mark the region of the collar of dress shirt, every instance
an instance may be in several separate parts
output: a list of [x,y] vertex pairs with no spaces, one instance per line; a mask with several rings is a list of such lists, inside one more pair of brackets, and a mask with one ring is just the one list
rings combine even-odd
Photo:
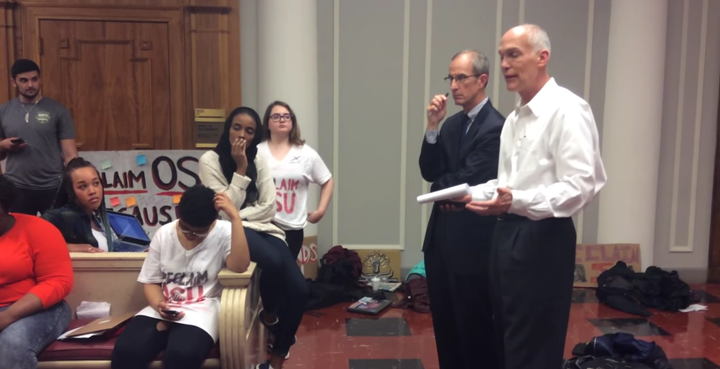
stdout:
[[470,110],[467,114],[471,121],[472,122],[478,114],[479,112],[484,106],[487,102],[488,101],[488,97],[484,99],[478,104]]
[[521,109],[527,107],[536,117],[540,116],[545,108],[552,106],[552,101],[555,88],[558,86],[554,78],[550,78],[546,83],[531,100],[530,102],[523,106],[522,106],[520,100],[517,105],[517,109]]

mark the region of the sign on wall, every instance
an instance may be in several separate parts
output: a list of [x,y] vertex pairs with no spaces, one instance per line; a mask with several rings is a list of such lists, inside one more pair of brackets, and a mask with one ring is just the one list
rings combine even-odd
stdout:
[[574,287],[597,287],[597,277],[604,271],[612,267],[619,261],[623,261],[636,272],[641,272],[640,249],[639,244],[578,244],[576,247],[576,259],[574,281]]

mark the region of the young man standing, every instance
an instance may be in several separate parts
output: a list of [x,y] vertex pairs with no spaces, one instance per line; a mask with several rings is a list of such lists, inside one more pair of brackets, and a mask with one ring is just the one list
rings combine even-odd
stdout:
[[41,214],[51,206],[60,184],[65,163],[78,155],[75,140],[76,135],[73,121],[67,107],[41,94],[41,78],[39,66],[31,60],[21,59],[15,62],[11,69],[11,80],[20,95],[0,106],[0,160],[8,159],[3,173],[13,182],[20,192],[21,198],[10,211],[34,215]]

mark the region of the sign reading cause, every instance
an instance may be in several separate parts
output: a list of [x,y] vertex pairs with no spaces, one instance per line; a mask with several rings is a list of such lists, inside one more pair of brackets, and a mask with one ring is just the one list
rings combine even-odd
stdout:
[[94,164],[101,174],[101,180],[105,193],[105,203],[109,210],[134,215],[151,238],[160,227],[177,219],[177,206],[184,190],[200,182],[198,171],[198,160],[205,150],[148,150],[144,151],[88,151],[79,153],[80,156]]
[[640,249],[639,244],[578,244],[576,250],[576,259],[574,281],[574,287],[597,287],[597,277],[604,271],[612,267],[619,261],[623,261],[636,272],[641,272]]

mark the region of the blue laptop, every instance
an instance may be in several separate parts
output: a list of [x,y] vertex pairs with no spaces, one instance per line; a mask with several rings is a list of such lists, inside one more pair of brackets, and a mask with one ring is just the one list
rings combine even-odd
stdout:
[[108,211],[107,214],[109,223],[117,238],[113,243],[113,252],[143,252],[147,250],[151,241],[149,237],[138,221],[133,215]]

